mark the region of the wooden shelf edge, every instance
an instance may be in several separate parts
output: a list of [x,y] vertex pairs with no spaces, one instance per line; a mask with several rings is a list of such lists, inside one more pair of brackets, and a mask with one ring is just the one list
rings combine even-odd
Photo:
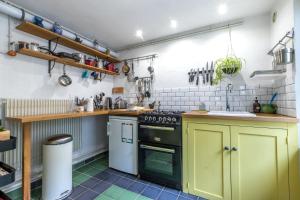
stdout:
[[75,62],[64,58],[60,58],[46,53],[41,52],[23,48],[18,51],[20,54],[37,58],[45,60],[49,60],[54,61],[58,63],[68,65],[73,67],[78,68],[84,69],[101,73],[103,73],[114,76],[119,75],[118,73],[103,69],[94,67],[87,65]]
[[119,59],[107,54],[82,44],[63,36],[53,32],[49,30],[38,26],[32,23],[28,22],[24,22],[19,25],[15,28],[22,31],[36,36],[47,40],[53,40],[57,39],[58,44],[68,47],[75,50],[95,56],[113,63],[116,63],[121,62]]

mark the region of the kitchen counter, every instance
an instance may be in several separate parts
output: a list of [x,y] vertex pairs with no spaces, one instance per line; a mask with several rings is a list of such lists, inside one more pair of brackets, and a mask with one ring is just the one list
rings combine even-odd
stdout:
[[145,112],[152,111],[152,109],[148,109],[136,110],[120,109],[116,109],[118,110],[110,110],[108,114],[110,115],[121,116],[137,116]]
[[73,112],[69,113],[53,114],[36,115],[30,116],[23,116],[9,117],[6,119],[11,120],[19,121],[22,123],[34,122],[41,121],[53,120],[58,119],[75,118],[92,116],[105,115],[113,115],[132,116],[137,116],[145,112],[150,111],[152,111],[150,109],[134,110],[121,109],[118,109],[114,110],[100,110],[92,112]]
[[233,120],[252,121],[271,122],[280,122],[293,123],[297,123],[298,121],[298,119],[293,117],[283,116],[285,115],[274,114],[270,114],[260,113],[256,114],[256,117],[250,117],[230,116],[224,116],[212,115],[208,115],[208,112],[206,111],[192,111],[190,112],[184,113],[181,115],[185,118],[196,118],[215,119]]

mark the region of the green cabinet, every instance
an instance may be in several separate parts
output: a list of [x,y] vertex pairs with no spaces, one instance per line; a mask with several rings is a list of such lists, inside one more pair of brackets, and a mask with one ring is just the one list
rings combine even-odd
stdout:
[[230,188],[230,167],[230,154],[222,149],[225,147],[230,147],[230,129],[226,126],[212,125],[204,124],[200,126],[193,123],[189,125],[188,132],[188,170],[187,170],[189,182],[189,192],[196,195],[208,198],[221,200],[222,199],[230,199],[231,195]]
[[298,199],[298,191],[293,191],[299,183],[297,179],[290,177],[299,175],[290,165],[289,144],[289,128],[282,126],[273,127],[268,123],[249,123],[237,122],[233,123],[225,120],[214,121],[212,122],[193,119],[184,119],[183,134],[183,163],[184,191],[207,199],[216,200],[279,200]]

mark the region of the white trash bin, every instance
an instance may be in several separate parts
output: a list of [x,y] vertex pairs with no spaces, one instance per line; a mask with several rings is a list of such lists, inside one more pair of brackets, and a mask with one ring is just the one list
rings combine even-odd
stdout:
[[71,135],[63,134],[60,135],[56,135],[47,139],[47,140],[43,146],[43,165],[42,188],[42,200],[56,200],[63,199],[70,195],[72,191],[72,151],[73,139]]

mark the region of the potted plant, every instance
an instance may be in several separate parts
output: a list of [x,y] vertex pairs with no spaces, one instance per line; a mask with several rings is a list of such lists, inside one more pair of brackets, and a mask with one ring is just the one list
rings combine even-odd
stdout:
[[213,84],[215,85],[219,84],[223,79],[225,74],[226,75],[230,75],[232,76],[235,74],[239,73],[241,70],[245,61],[243,58],[240,58],[236,56],[233,50],[232,44],[231,33],[231,29],[229,29],[229,37],[230,43],[228,49],[227,56],[224,58],[218,59],[215,64],[215,68]]
[[215,66],[215,77],[213,81],[213,82],[215,85],[219,83],[224,77],[224,75],[232,75],[236,74],[240,72],[242,68],[244,59],[233,56],[227,56],[227,57],[220,59],[217,60]]

